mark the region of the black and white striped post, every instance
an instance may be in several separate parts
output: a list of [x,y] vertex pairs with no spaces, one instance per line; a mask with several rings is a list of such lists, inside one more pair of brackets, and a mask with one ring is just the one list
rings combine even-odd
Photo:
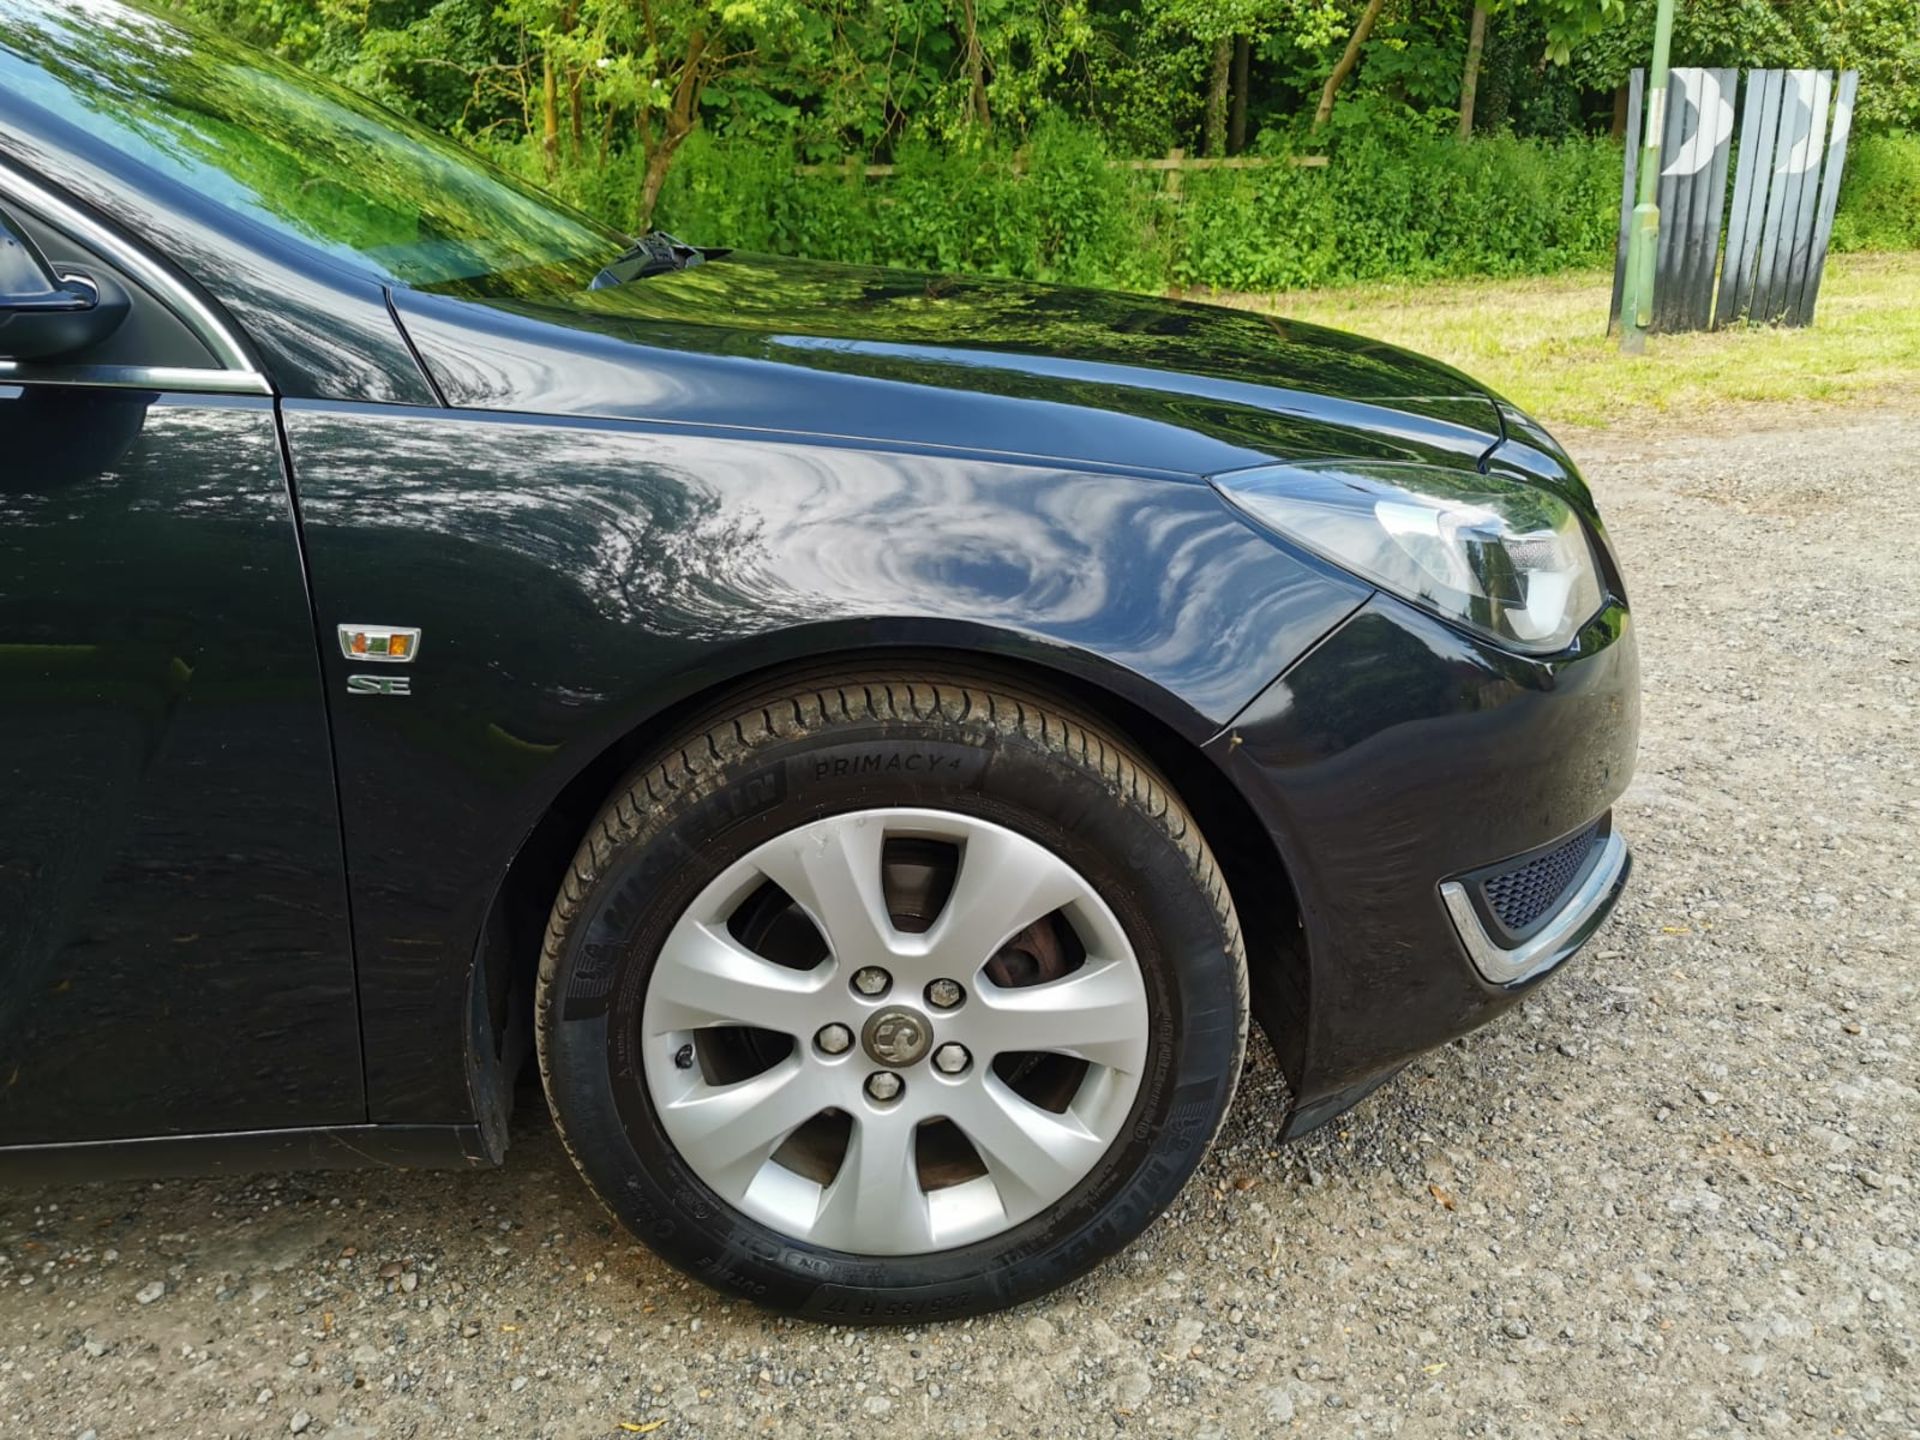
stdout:
[[[1727,179],[1735,131],[1736,70],[1676,68],[1671,73],[1671,101],[1665,108],[1654,190],[1660,219],[1653,256],[1654,298],[1646,316],[1649,330],[1668,332],[1716,328],[1747,321],[1796,325],[1811,324],[1828,251],[1859,75],[1805,70],[1747,72],[1737,145],[1738,160],[1729,204]],[[1627,152],[1611,324],[1622,317],[1632,276],[1629,254],[1635,195],[1644,187],[1643,153]],[[1629,131],[1638,129],[1644,78],[1635,71],[1629,89]]]

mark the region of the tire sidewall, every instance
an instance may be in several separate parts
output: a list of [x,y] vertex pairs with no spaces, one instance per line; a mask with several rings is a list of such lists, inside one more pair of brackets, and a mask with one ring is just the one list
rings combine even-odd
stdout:
[[[617,1217],[662,1256],[711,1285],[776,1308],[830,1319],[918,1321],[993,1309],[1056,1288],[1124,1246],[1169,1204],[1205,1153],[1232,1094],[1245,1033],[1244,982],[1230,929],[1167,820],[1107,774],[1021,733],[939,719],[914,723],[847,723],[755,746],[730,764],[711,763],[606,854],[565,932],[542,1018],[550,1097],[576,1159]],[[774,836],[828,816],[887,806],[948,810],[998,823],[1049,847],[1089,879],[1118,918],[1136,952],[1147,991],[1151,1038],[1140,1088],[1123,1133],[1079,1186],[1047,1212],[1001,1234],[955,1249],[910,1256],[864,1257],[791,1240],[721,1200],[680,1158],[660,1125],[645,1083],[640,1020],[648,978],[667,934],[690,901],[731,862]]]

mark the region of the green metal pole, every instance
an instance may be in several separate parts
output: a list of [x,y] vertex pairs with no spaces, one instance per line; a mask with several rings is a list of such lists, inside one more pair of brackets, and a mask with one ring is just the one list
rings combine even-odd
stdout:
[[1622,305],[1622,349],[1635,354],[1644,349],[1646,333],[1652,321],[1660,215],[1656,199],[1669,84],[1669,59],[1675,0],[1658,0],[1654,41],[1648,77],[1644,135],[1637,170],[1637,202],[1632,221]]

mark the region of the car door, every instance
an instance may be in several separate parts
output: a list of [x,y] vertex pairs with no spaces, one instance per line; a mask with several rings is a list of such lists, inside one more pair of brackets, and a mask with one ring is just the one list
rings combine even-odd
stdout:
[[313,622],[272,394],[231,327],[172,268],[34,182],[0,174],[0,217],[67,283],[125,292],[128,313],[106,338],[51,356],[18,325],[0,322],[0,1146],[353,1123],[366,1114],[339,819]]

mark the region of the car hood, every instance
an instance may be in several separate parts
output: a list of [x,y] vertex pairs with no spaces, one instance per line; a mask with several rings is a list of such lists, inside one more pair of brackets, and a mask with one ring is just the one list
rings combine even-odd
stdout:
[[598,290],[507,298],[460,292],[397,291],[394,308],[439,391],[452,406],[736,427],[902,445],[966,449],[1141,470],[1204,474],[1264,463],[1339,454],[1474,465],[1503,437],[1500,410],[1485,391],[1449,367],[1385,344],[1263,313],[1109,292],[732,254],[694,266]]

